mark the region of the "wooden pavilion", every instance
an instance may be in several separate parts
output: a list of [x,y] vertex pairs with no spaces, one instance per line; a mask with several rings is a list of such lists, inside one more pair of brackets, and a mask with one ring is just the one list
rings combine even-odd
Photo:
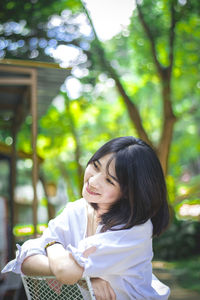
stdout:
[[[59,92],[61,86],[66,78],[70,73],[70,69],[62,69],[58,64],[30,61],[5,59],[0,61],[0,131],[2,131],[4,136],[8,136],[12,137],[12,144],[8,146],[4,144],[0,143],[0,160],[4,159],[8,161],[10,168],[9,183],[8,215],[9,219],[8,238],[9,243],[8,248],[8,259],[13,258],[13,244],[14,242],[13,231],[14,209],[13,211],[14,196],[14,192],[16,180],[16,161],[18,157],[28,157],[31,155],[33,161],[32,174],[32,182],[34,198],[33,201],[33,219],[34,231],[36,235],[37,217],[37,209],[38,203],[37,198],[36,187],[38,179],[38,165],[41,160],[37,155],[36,149],[37,139],[37,122],[40,117],[44,115],[48,107],[54,98]],[[16,151],[16,138],[21,126],[28,114],[31,114],[32,120],[31,131],[32,153],[28,154],[21,151]]]

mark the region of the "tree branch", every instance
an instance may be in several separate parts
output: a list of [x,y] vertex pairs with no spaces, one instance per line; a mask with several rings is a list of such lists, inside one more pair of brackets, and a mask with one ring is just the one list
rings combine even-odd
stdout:
[[173,5],[173,1],[171,4],[171,23],[169,37],[169,69],[170,73],[171,73],[174,60],[174,50],[175,34],[175,29],[176,23],[175,14],[175,10]]
[[80,0],[81,3],[84,11],[87,17],[89,22],[92,29],[92,31],[94,34],[95,39],[99,44],[100,42],[96,32],[93,22],[88,11],[86,7],[86,3],[85,5],[84,0]]
[[141,138],[146,142],[152,147],[154,147],[145,130],[142,124],[142,122],[138,109],[127,94],[121,82],[117,73],[107,60],[105,52],[103,47],[98,37],[96,32],[91,18],[83,1],[80,0],[82,4],[85,14],[86,14],[89,21],[94,34],[97,50],[98,55],[100,62],[103,67],[115,81],[117,89],[118,89],[119,93],[122,97],[126,106],[131,120],[134,125],[139,136]]
[[172,139],[174,125],[176,121],[176,118],[174,114],[172,105],[171,96],[171,81],[172,69],[174,61],[174,50],[175,30],[175,26],[176,22],[175,17],[175,12],[173,2],[171,6],[171,23],[169,35],[169,64],[167,67],[163,67],[161,63],[158,61],[157,56],[154,37],[151,32],[150,28],[146,22],[141,8],[139,4],[138,5],[138,0],[135,1],[137,6],[139,19],[148,38],[151,45],[152,53],[155,64],[159,75],[160,75],[162,88],[163,115],[163,124],[159,144],[157,147],[157,153],[159,158],[165,174],[167,173],[168,158]]
[[155,41],[149,27],[144,18],[140,5],[138,4],[138,0],[136,0],[136,5],[138,12],[139,15],[139,19],[149,40],[151,45],[152,53],[155,64],[157,68],[158,73],[162,76],[163,76],[163,69],[159,61],[158,60],[156,51],[155,42]]

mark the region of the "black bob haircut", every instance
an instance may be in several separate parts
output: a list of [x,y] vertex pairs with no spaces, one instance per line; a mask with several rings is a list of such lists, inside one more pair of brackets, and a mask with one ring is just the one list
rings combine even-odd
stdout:
[[[169,222],[169,210],[167,200],[167,193],[165,180],[161,165],[153,149],[141,139],[130,136],[126,136],[113,139],[102,146],[91,158],[88,163],[89,164],[99,159],[107,154],[112,153],[113,155],[107,165],[107,173],[112,159],[115,159],[115,168],[122,195],[118,201],[111,206],[108,212],[102,215],[102,231],[111,230],[115,230],[115,226],[120,227],[120,229],[127,229],[137,225],[145,223],[149,219],[151,219],[153,226],[153,236],[159,236],[166,228]],[[95,209],[99,209],[97,204],[91,204]]]

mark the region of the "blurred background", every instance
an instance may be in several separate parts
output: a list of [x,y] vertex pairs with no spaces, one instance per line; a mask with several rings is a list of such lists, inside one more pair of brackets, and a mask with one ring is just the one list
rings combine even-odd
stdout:
[[[166,177],[171,215],[171,222],[167,231],[159,238],[154,240],[154,269],[156,274],[173,289],[171,299],[199,299],[200,286],[200,130],[200,2],[184,0],[58,0],[41,1],[35,0],[0,0],[0,212],[0,268],[15,256],[16,244],[41,234],[46,227],[49,220],[58,214],[68,201],[73,201],[81,197],[82,182],[84,169],[91,155],[103,144],[110,139],[120,136],[131,135],[141,138],[154,148],[160,160]],[[0,275],[0,299],[22,299],[20,283],[15,279]]]

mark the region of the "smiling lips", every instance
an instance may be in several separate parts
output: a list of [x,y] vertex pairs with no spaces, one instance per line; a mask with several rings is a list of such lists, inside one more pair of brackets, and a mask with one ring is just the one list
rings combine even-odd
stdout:
[[87,192],[91,195],[101,195],[98,193],[96,193],[92,191],[89,189],[89,185],[87,184],[86,188]]

